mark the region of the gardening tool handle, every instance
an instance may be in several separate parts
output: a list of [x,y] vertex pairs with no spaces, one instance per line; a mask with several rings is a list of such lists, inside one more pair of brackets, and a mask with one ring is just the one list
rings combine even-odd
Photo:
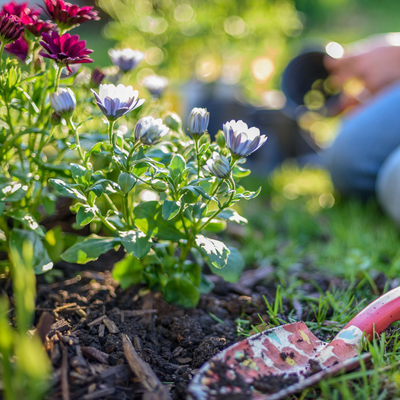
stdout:
[[400,320],[400,287],[398,287],[384,294],[366,307],[359,313],[346,325],[344,329],[354,326],[358,328],[365,333],[365,337],[371,339],[374,332],[379,334],[385,330],[389,325],[396,321]]

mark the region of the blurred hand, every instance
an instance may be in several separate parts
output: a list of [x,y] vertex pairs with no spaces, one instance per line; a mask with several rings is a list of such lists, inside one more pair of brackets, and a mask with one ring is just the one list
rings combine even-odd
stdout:
[[400,47],[396,46],[387,46],[376,47],[363,53],[354,55],[350,54],[339,59],[335,59],[328,56],[324,60],[326,68],[334,75],[338,77],[340,82],[344,83],[352,78],[357,78],[363,81],[367,90],[373,94],[377,93],[384,88],[400,79]]
[[375,94],[399,80],[400,80],[400,46],[390,46],[385,39],[384,41],[385,36],[381,36],[381,41],[375,37],[370,40],[366,39],[358,45],[357,44],[347,49],[347,53],[344,57],[337,59],[326,56],[324,62],[327,69],[337,78],[339,83],[343,84],[355,77],[364,83],[365,89],[363,93],[355,99],[347,93],[343,92],[338,109],[338,111],[342,111],[368,97]]

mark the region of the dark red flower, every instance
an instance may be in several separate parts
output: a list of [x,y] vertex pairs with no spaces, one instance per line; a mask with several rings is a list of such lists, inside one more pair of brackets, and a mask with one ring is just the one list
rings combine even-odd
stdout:
[[93,62],[94,61],[87,56],[94,51],[86,48],[86,41],[80,41],[78,35],[71,36],[70,34],[66,33],[61,36],[55,31],[53,31],[49,34],[47,33],[43,33],[43,41],[40,42],[47,53],[41,51],[40,55],[44,57],[52,59],[57,63],[67,66],[68,70],[71,71],[70,64],[87,63]]
[[11,15],[5,13],[2,15],[0,15],[0,41],[4,43],[10,43],[15,41],[19,39],[23,35],[24,31],[24,27],[21,21],[17,16]]
[[36,20],[26,24],[24,28],[33,34],[33,35],[37,37],[41,37],[43,33],[48,33],[56,29],[56,25],[49,21]]
[[45,11],[50,18],[58,25],[61,30],[67,30],[84,22],[91,20],[99,20],[98,13],[97,11],[93,11],[93,6],[86,6],[79,9],[79,6],[64,2],[63,0],[44,0],[46,7]]
[[30,23],[34,20],[38,20],[41,11],[37,9],[33,8],[28,8],[28,3],[23,3],[19,4],[12,1],[10,3],[3,5],[2,11],[0,13],[1,15],[6,13],[12,15],[17,16],[21,20],[24,25]]
[[22,37],[16,41],[5,46],[5,50],[10,53],[13,54],[23,61],[25,61],[27,57],[29,50],[29,46],[26,40]]

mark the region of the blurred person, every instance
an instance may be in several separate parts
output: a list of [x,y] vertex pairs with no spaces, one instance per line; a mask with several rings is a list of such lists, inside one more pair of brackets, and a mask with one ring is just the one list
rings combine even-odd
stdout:
[[[344,57],[336,59],[327,56],[324,61],[326,68],[343,83],[353,78],[363,81],[364,89],[360,96],[357,100],[343,94],[340,100],[342,111],[352,107],[344,118],[340,133],[324,156],[334,184],[338,191],[344,194],[358,195],[365,198],[376,193],[378,200],[385,211],[400,225],[400,33],[393,33],[385,35],[376,36],[358,43],[346,52]],[[360,100],[359,104],[355,105]]]

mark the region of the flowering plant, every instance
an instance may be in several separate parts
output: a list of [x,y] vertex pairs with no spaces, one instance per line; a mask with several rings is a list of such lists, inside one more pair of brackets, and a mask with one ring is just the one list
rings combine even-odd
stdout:
[[[9,253],[22,249],[22,241],[30,241],[34,249],[33,265],[36,272],[41,273],[51,268],[56,259],[54,247],[59,247],[63,237],[54,230],[47,231],[40,222],[55,212],[57,197],[72,198],[71,210],[76,214],[75,229],[88,226],[90,235],[81,237],[65,251],[61,244],[62,260],[82,264],[96,259],[113,248],[124,247],[124,258],[115,265],[113,273],[124,287],[141,282],[164,293],[166,300],[185,306],[195,306],[201,293],[211,289],[211,284],[202,273],[204,263],[214,272],[229,280],[237,280],[245,265],[238,250],[224,244],[215,235],[226,227],[226,220],[242,224],[247,221],[232,207],[241,200],[254,198],[260,192],[249,192],[238,184],[238,180],[251,172],[240,165],[246,157],[263,145],[266,139],[257,128],[250,128],[242,121],[228,121],[218,135],[218,143],[211,141],[207,131],[210,115],[207,110],[194,108],[188,118],[188,136],[183,131],[180,117],[162,108],[162,97],[168,83],[167,79],[155,76],[146,78],[143,83],[153,97],[148,106],[138,91],[122,82],[101,84],[107,77],[97,68],[87,80],[76,69],[76,64],[92,63],[85,42],[65,31],[80,23],[97,18],[97,13],[87,6],[81,9],[59,0],[45,0],[46,11],[53,21],[48,23],[40,38],[29,34],[28,24],[39,23],[38,14],[13,3],[7,6],[7,10],[17,10],[25,19],[12,15],[20,21],[10,29],[10,13],[5,11],[0,23],[1,50],[21,39],[27,43],[26,64],[8,58],[2,65],[0,92],[3,107],[0,156],[0,246]],[[123,80],[143,59],[141,51],[110,50],[111,61],[124,73],[117,77]],[[62,72],[65,66],[69,73]]]

